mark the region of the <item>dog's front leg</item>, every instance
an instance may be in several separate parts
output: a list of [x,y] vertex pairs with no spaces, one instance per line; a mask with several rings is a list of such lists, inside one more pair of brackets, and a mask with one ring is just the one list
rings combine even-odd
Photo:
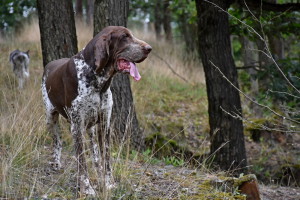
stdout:
[[90,183],[90,181],[88,177],[86,161],[84,155],[84,149],[82,137],[82,130],[81,123],[78,121],[74,122],[71,122],[71,130],[74,142],[75,148],[78,175],[77,178],[77,187],[79,186],[81,194],[85,194],[95,196],[95,192]]
[[24,78],[22,77],[18,77],[18,87],[19,89],[23,89],[24,83]]
[[100,121],[99,134],[98,132],[100,147],[102,147],[102,154],[103,156],[102,163],[104,167],[105,173],[105,178],[104,176],[105,182],[105,186],[108,190],[109,189],[114,187],[114,180],[112,174],[111,164],[110,145],[110,122],[113,103],[112,94],[110,88],[102,95],[101,100],[101,112]]
[[24,72],[25,78],[29,78],[29,69],[28,64],[25,64],[25,71]]
[[96,168],[97,174],[98,172],[98,177],[102,177],[103,173],[103,168],[100,162],[100,158],[99,149],[98,145],[96,141],[96,137],[95,132],[96,126],[94,126],[88,129],[88,133],[90,138],[90,149],[92,153],[92,158],[94,165]]

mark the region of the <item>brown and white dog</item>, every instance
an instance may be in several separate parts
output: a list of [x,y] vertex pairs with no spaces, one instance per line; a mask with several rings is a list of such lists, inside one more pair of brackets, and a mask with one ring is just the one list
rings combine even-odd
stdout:
[[[86,163],[84,155],[83,135],[86,130],[90,138],[90,143],[94,164],[97,168],[101,180],[106,188],[112,187],[114,183],[111,170],[110,159],[110,120],[113,104],[113,100],[110,86],[113,76],[117,73],[129,73],[136,81],[141,78],[135,64],[144,61],[152,49],[149,44],[134,37],[128,29],[120,26],[110,26],[105,28],[91,40],[83,50],[70,58],[65,58],[53,61],[45,66],[42,82],[42,90],[44,103],[46,108],[47,126],[50,133],[52,134],[54,143],[53,162],[52,162],[54,169],[58,169],[62,166],[60,161],[62,148],[61,135],[59,130],[58,121],[59,113],[71,123],[71,132],[74,140],[75,150],[78,162],[79,175],[78,176],[79,187],[81,192],[86,194],[95,195],[95,191],[91,185],[88,176]],[[96,137],[95,129],[98,125],[98,131],[97,135],[99,142],[99,146],[95,143]]]
[[29,65],[30,59],[29,54],[29,50],[25,52],[20,51],[17,49],[10,53],[10,55],[9,60],[12,66],[14,74],[15,74],[18,79],[18,85],[19,89],[23,89],[24,83],[26,78],[29,78]]

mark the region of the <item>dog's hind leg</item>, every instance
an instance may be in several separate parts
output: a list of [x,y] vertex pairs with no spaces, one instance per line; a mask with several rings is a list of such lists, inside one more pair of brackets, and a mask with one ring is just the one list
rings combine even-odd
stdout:
[[55,171],[61,168],[61,163],[60,161],[62,148],[61,135],[58,121],[59,115],[59,113],[55,111],[55,109],[50,100],[48,97],[48,93],[46,89],[44,78],[43,77],[42,87],[42,91],[44,104],[46,109],[46,114],[47,128],[53,139],[53,162],[50,162],[50,163]]
[[51,162],[50,163],[53,169],[55,170],[59,170],[61,167],[61,163],[60,158],[61,160],[62,143],[61,138],[61,134],[58,122],[59,115],[58,112],[55,112],[51,113],[47,113],[47,124],[48,130],[50,133],[53,139],[53,161]]

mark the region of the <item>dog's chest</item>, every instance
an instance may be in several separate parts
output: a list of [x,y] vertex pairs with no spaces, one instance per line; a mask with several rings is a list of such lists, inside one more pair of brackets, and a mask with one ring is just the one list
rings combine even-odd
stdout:
[[107,107],[106,104],[110,104],[110,101],[112,101],[110,90],[104,93],[100,93],[101,88],[107,79],[108,78],[96,76],[94,72],[83,60],[79,59],[74,59],[75,66],[76,66],[78,82],[78,95],[72,102],[71,113],[73,116],[80,116],[81,120],[82,120],[86,123],[92,123],[98,121],[99,113],[104,111]]

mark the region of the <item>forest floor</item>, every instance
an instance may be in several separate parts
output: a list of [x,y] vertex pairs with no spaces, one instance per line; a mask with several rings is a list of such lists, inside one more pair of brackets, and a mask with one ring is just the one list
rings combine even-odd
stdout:
[[[181,167],[175,167],[171,165],[150,165],[147,169],[143,170],[146,174],[146,178],[143,179],[143,183],[138,187],[136,188],[137,194],[135,195],[141,199],[180,199],[180,195],[182,199],[216,199],[237,198],[236,196],[222,193],[215,188],[215,190],[207,189],[209,188],[202,184],[206,181],[214,181],[218,180],[218,175],[214,174],[202,174],[192,169]],[[300,188],[290,187],[286,187],[275,185],[266,185],[260,184],[259,188],[262,200],[295,200],[300,198]]]
[[[114,171],[117,186],[109,195],[111,199],[152,199],[204,199],[246,199],[236,188],[231,186],[225,181],[224,177],[231,177],[230,172],[219,171],[214,171],[209,168],[209,161],[205,160],[196,164],[190,164],[191,162],[181,159],[181,155],[173,155],[175,154],[154,156],[153,149],[148,149],[143,152],[137,152],[132,150],[126,155],[118,157],[118,152],[113,153]],[[266,137],[258,142],[254,142],[250,137],[245,137],[249,171],[257,176],[261,198],[264,200],[293,200],[300,199],[300,193],[298,169],[294,169],[289,165],[289,171],[284,171],[284,166],[288,166],[287,163],[291,163],[295,162],[299,159],[300,147],[300,139],[299,135],[280,135],[280,139],[274,136],[265,140],[270,133],[264,133],[262,137]],[[57,198],[67,199],[74,194],[74,188],[76,173],[76,168],[72,154],[72,146],[67,146],[63,153],[63,161],[64,169],[57,172],[51,171],[48,163],[51,146],[46,145],[43,152],[40,153],[46,157],[36,170],[40,173],[37,177],[43,177],[38,181],[45,186],[42,188],[49,188],[48,192],[43,196],[50,199]],[[196,144],[206,149],[210,142],[198,139],[190,134],[195,133],[195,128],[191,128],[183,137],[191,138],[185,140],[188,146],[192,146]],[[97,179],[92,178],[92,182],[96,185],[99,184]],[[296,158],[291,161],[290,156]]]
[[[224,182],[224,177],[229,175],[224,172],[218,172],[210,171],[209,169],[168,165],[162,161],[158,161],[153,158],[156,162],[152,163],[135,159],[127,161],[121,160],[115,161],[119,167],[122,166],[121,174],[116,173],[115,177],[117,187],[108,195],[110,199],[124,199],[131,200],[138,199],[143,200],[184,199],[194,200],[219,199],[246,199],[236,188],[232,188],[228,183]],[[37,168],[40,186],[38,187],[49,188],[45,194],[37,196],[33,195],[34,198],[55,199],[70,199],[74,198],[74,189],[76,181],[76,166],[71,155],[64,155],[63,163],[64,167],[62,170],[53,172],[48,164],[46,159],[44,164]],[[277,184],[264,184],[259,181],[259,189],[262,200],[295,200],[300,198],[300,187],[295,187],[281,186]],[[94,178],[90,178],[94,185],[97,185],[97,180]],[[48,152],[47,147],[45,153]],[[115,167],[116,172],[118,167]]]

